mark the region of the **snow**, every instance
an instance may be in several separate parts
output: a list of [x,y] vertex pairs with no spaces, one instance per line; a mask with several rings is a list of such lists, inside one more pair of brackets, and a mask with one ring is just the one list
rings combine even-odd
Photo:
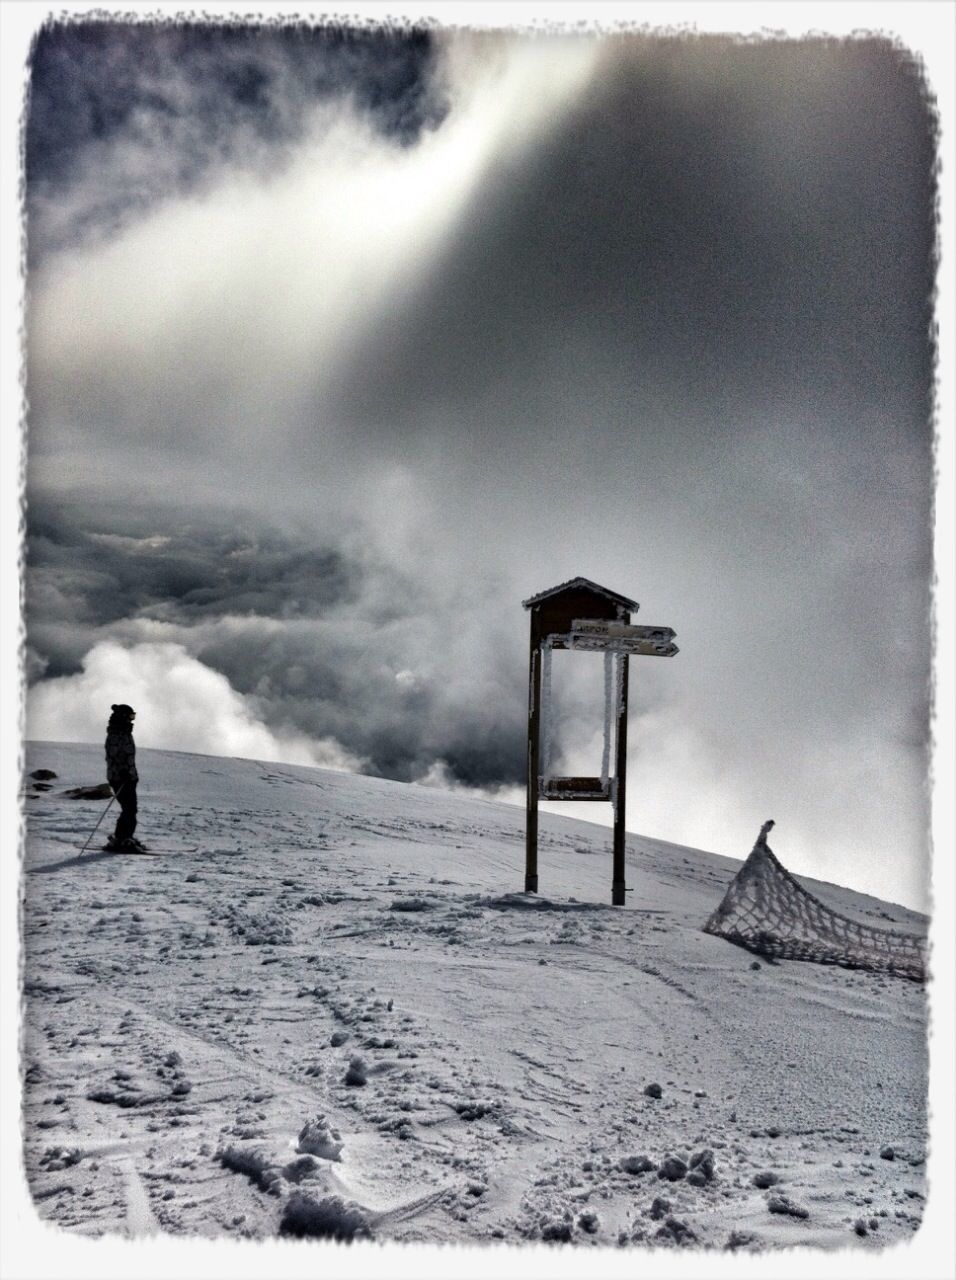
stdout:
[[[606,829],[541,812],[539,896],[523,894],[523,811],[466,795],[305,767],[140,750],[140,838],[162,851],[149,858],[80,850],[104,803],[65,794],[102,780],[101,745],[31,743],[26,751],[23,981],[24,1162],[37,1216],[78,1236],[171,1234],[216,1240],[284,1237],[384,1241],[550,1243],[579,1250],[613,1246],[750,1251],[804,1245],[873,1253],[914,1236],[927,1202],[926,991],[905,979],[804,963],[762,961],[701,929],[741,864],[716,855],[628,835],[628,907],[610,907],[611,847]],[[927,926],[919,914],[833,885],[804,881],[826,904],[854,918],[918,933]],[[30,770],[55,771],[49,791],[32,788]]]

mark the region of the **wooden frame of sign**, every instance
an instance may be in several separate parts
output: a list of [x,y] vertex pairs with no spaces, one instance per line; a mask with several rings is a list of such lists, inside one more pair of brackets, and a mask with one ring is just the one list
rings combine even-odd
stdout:
[[[538,806],[540,800],[609,801],[614,805],[612,872],[612,905],[625,905],[625,825],[629,654],[672,656],[678,652],[671,628],[631,626],[631,612],[640,608],[636,602],[580,576],[522,602],[530,612],[530,630],[525,892],[538,892]],[[615,716],[615,761],[613,778],[541,776],[542,681],[542,656],[546,648],[609,652],[616,654],[618,665]]]

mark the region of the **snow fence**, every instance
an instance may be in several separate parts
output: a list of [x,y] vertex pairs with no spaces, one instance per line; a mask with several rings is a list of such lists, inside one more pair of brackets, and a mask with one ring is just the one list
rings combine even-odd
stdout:
[[764,955],[889,973],[925,982],[926,970],[925,944],[922,938],[901,932],[875,928],[854,921],[830,909],[800,885],[775,856],[765,841],[772,822],[766,822],[754,847],[703,930]]

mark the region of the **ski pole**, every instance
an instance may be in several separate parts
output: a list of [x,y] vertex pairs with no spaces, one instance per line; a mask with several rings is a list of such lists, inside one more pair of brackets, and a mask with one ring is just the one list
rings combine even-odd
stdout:
[[99,827],[106,815],[112,805],[113,801],[117,798],[125,783],[121,783],[119,788],[114,791],[106,807],[88,837],[78,856],[83,856],[96,831]]

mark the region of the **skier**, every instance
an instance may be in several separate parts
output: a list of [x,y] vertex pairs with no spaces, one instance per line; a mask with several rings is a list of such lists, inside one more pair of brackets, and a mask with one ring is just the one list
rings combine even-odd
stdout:
[[104,847],[106,851],[147,852],[146,848],[134,837],[137,821],[137,789],[138,775],[135,763],[135,746],[132,735],[135,712],[128,704],[112,704],[112,714],[108,722],[105,749],[107,778],[121,809],[113,835]]

